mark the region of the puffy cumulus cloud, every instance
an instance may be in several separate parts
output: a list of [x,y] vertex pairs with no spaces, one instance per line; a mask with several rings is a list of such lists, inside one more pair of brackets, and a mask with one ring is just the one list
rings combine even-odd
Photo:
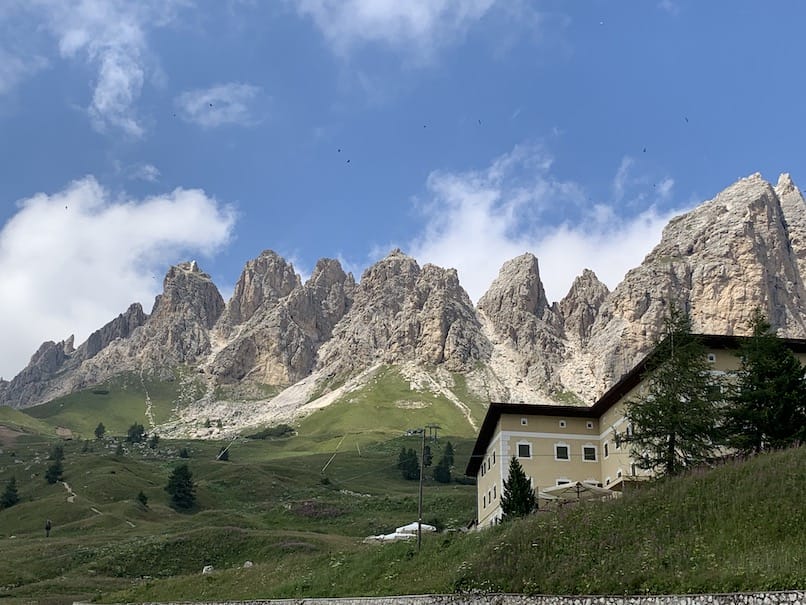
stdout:
[[[478,300],[495,278],[504,261],[529,251],[539,258],[542,281],[550,300],[558,300],[566,294],[573,280],[585,268],[591,268],[611,289],[619,283],[629,269],[637,265],[659,240],[664,226],[680,210],[659,211],[656,204],[663,200],[658,196],[628,217],[623,216],[623,207],[615,202],[589,204],[582,185],[557,179],[551,175],[551,158],[543,148],[520,146],[496,160],[487,169],[461,173],[433,172],[428,179],[429,200],[420,206],[426,220],[423,232],[409,243],[408,248],[419,261],[457,269],[462,284],[474,301]],[[630,194],[625,181],[624,189],[615,192],[620,199]],[[672,191],[668,183],[667,196]]]
[[183,119],[197,124],[205,128],[212,128],[224,125],[252,125],[259,121],[255,113],[255,108],[261,96],[261,88],[252,85],[240,83],[228,83],[213,86],[209,88],[187,91],[178,96],[175,102]]
[[60,55],[65,58],[83,60],[96,71],[91,102],[88,107],[88,112],[95,128],[100,131],[119,130],[134,138],[144,135],[144,128],[136,113],[135,106],[154,61],[148,47],[148,32],[173,22],[179,8],[186,4],[185,0],[144,0],[133,2],[126,0],[80,0],[76,2],[64,2],[60,0],[32,0],[25,4],[25,10],[33,12],[44,24],[44,29],[56,38]]
[[123,199],[113,196],[92,177],[87,177],[52,195],[38,194],[19,203],[19,210],[0,230],[0,305],[0,331],[3,335],[3,346],[0,350],[0,375],[9,378],[23,367],[38,345],[45,340],[60,340],[73,333],[79,343],[93,331],[138,300],[149,313],[154,296],[161,291],[163,276],[168,265],[196,254],[208,256],[228,242],[235,222],[235,211],[198,190],[177,189],[169,193],[140,200]]
[[336,52],[343,55],[355,48],[370,43],[381,43],[395,48],[427,54],[434,48],[460,36],[473,24],[485,16],[497,0],[408,0],[403,2],[396,0],[296,0],[297,9],[300,14],[310,18]]

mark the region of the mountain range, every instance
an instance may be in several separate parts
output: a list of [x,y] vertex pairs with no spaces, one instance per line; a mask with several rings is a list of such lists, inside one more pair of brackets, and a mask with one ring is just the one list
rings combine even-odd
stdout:
[[193,261],[170,267],[149,314],[137,302],[75,347],[74,338],[42,344],[22,371],[10,381],[0,381],[0,403],[22,409],[90,388],[122,374],[184,384],[172,421],[155,428],[166,434],[192,434],[199,418],[213,408],[231,432],[253,425],[292,420],[336,401],[368,382],[380,367],[394,366],[410,383],[412,392],[423,389],[440,393],[466,412],[470,424],[476,423],[465,402],[468,396],[480,401],[549,402],[588,406],[651,349],[671,303],[689,311],[696,332],[745,335],[753,309],[760,307],[781,335],[806,338],[806,201],[787,173],[774,186],[756,174],[740,180],[690,212],[670,220],[655,248],[611,291],[588,269],[575,279],[566,297],[555,303],[546,298],[537,258],[528,252],[507,262],[476,306],[462,287],[455,269],[424,265],[396,249],[366,270],[358,282],[334,259],[321,259],[304,283],[289,262],[269,249],[246,264],[229,301],[225,301],[210,277]]

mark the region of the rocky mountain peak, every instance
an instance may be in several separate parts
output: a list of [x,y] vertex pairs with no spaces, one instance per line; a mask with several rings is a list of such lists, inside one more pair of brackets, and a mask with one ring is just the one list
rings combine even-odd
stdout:
[[575,279],[568,293],[558,304],[558,309],[563,321],[566,335],[573,341],[582,344],[586,344],[590,336],[591,330],[601,305],[610,293],[606,285],[601,282],[593,271],[585,269],[582,274]]
[[787,226],[789,237],[793,252],[798,260],[799,271],[802,279],[806,279],[806,202],[801,192],[794,183],[788,173],[784,173],[780,177],[775,189],[778,196]]
[[333,331],[333,337],[320,351],[320,367],[327,367],[333,372],[347,372],[379,362],[390,363],[415,360],[431,364],[443,364],[449,368],[464,367],[484,355],[487,348],[480,335],[480,327],[468,295],[461,287],[455,270],[426,265],[422,270],[414,259],[394,249],[390,254],[367,269],[356,287],[352,308]]
[[504,263],[492,285],[479,301],[478,306],[489,316],[495,316],[501,312],[505,312],[513,310],[531,314],[539,318],[543,318],[549,305],[542,282],[540,278],[538,260],[532,253],[526,253]]
[[247,262],[237,283],[226,311],[226,324],[234,326],[249,320],[262,305],[272,305],[290,294],[292,290],[301,286],[301,281],[291,264],[272,250],[265,250],[256,258]]
[[208,274],[200,270],[195,261],[191,261],[172,266],[168,271],[163,282],[164,286],[163,293],[157,297],[151,314],[150,321],[155,323],[166,322],[172,322],[179,317],[196,321],[208,329],[212,327],[223,312],[225,304],[217,288]]

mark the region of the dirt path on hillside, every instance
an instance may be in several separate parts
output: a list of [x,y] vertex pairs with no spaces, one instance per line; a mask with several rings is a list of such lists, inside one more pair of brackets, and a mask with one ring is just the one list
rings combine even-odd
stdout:
[[61,483],[62,483],[66,490],[68,494],[67,498],[67,502],[72,503],[75,501],[76,495],[74,491],[72,489],[66,482],[62,481]]
[[25,434],[24,432],[16,431],[6,426],[0,425],[0,446],[9,447],[13,446],[16,442],[17,438]]

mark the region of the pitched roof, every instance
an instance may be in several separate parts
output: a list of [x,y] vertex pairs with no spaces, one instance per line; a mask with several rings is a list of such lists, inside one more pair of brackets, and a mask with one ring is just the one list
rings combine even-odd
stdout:
[[[482,424],[465,472],[466,476],[476,476],[480,467],[491,438],[502,414],[558,416],[590,418],[598,419],[639,383],[656,356],[658,346],[640,361],[615,384],[602,395],[593,405],[588,407],[560,405],[491,402]],[[700,341],[707,349],[738,349],[743,342],[747,341],[751,337],[708,334],[698,334]],[[806,353],[806,339],[781,338],[794,353]]]

